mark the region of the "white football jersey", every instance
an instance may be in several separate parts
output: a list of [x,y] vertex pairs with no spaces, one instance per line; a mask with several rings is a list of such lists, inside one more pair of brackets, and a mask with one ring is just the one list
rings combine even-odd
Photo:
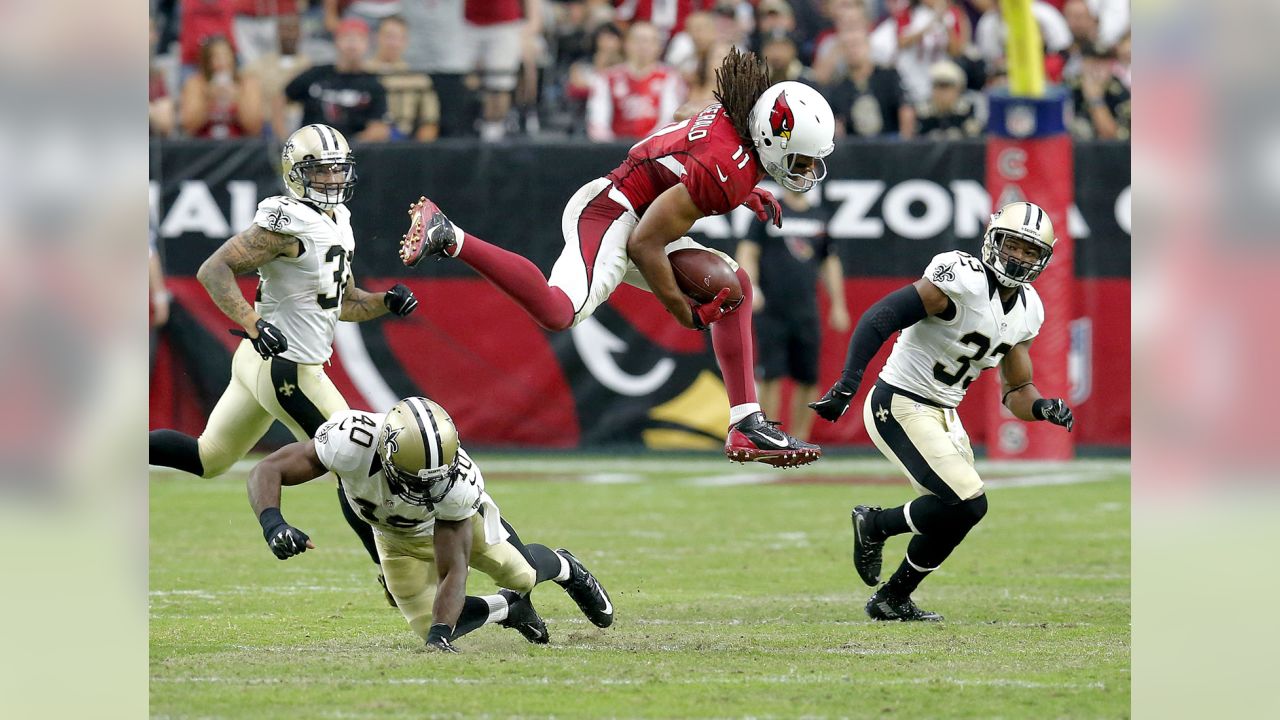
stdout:
[[487,543],[495,544],[507,538],[508,534],[502,526],[498,507],[485,491],[481,471],[463,449],[458,450],[459,475],[441,503],[421,505],[411,503],[392,492],[384,476],[376,450],[376,441],[384,420],[385,415],[353,410],[346,410],[335,414],[317,430],[314,438],[316,451],[321,463],[339,477],[344,491],[353,508],[379,533],[405,537],[431,537],[436,518],[451,521],[465,520],[482,511]]
[[1029,284],[1020,288],[1010,311],[1005,312],[998,293],[999,288],[979,259],[961,251],[951,251],[934,256],[923,276],[946,294],[954,303],[954,314],[947,319],[937,316],[928,317],[902,331],[879,377],[887,383],[947,407],[956,407],[965,395],[967,388],[982,371],[997,366],[1011,347],[1037,336],[1044,319],[1044,308],[1036,291]]
[[255,300],[255,308],[262,317],[280,329],[288,339],[288,349],[281,357],[303,364],[320,364],[329,360],[341,306],[342,295],[351,273],[350,266],[354,250],[354,239],[350,224],[350,212],[343,204],[334,208],[334,218],[298,200],[285,196],[274,196],[261,201],[254,219],[254,224],[271,231],[296,237],[302,244],[302,253],[296,258],[278,257],[259,268],[260,279]]

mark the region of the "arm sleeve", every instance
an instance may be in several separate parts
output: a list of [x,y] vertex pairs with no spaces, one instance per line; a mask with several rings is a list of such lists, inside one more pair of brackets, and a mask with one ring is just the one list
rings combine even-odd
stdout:
[[841,379],[856,386],[860,383],[864,372],[870,361],[892,334],[912,325],[928,316],[923,301],[913,285],[908,285],[889,294],[873,305],[861,316],[851,338]]

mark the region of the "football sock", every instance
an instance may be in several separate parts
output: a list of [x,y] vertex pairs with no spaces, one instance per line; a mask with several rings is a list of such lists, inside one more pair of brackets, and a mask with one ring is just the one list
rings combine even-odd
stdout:
[[[752,299],[751,280],[743,270],[739,269],[737,274],[744,296],[742,303],[734,312],[711,325],[712,345],[724,382],[730,406],[734,407],[757,402],[755,379],[755,359],[752,342]],[[731,425],[742,418],[734,419],[731,415]]]
[[200,458],[197,438],[169,429],[162,429],[149,432],[149,464],[173,468],[202,477],[204,472],[203,464]]
[[730,426],[734,426],[750,415],[761,411],[761,407],[759,403],[745,403],[741,405],[735,405],[730,408]]
[[868,524],[873,532],[882,537],[889,537],[910,532],[913,532],[911,526],[912,521],[909,516],[911,502],[904,505],[882,510],[873,514]]
[[913,537],[908,546],[907,553],[898,569],[882,588],[884,592],[899,597],[909,596],[930,573],[938,568],[951,553],[963,538],[941,538],[924,535],[918,535]]
[[464,605],[454,629],[453,638],[456,639],[489,623],[497,622],[506,619],[509,607],[508,598],[501,594],[481,597],[467,596],[464,601]]
[[340,481],[337,488],[341,510],[345,520],[361,541],[373,562],[380,565],[380,561],[374,539],[374,534],[371,526],[358,515],[351,506]]
[[457,256],[524,309],[542,328],[552,331],[567,329],[573,323],[574,307],[568,297],[560,288],[549,286],[541,270],[526,258],[488,243],[468,233],[463,233],[464,241],[458,251]]
[[562,581],[567,579],[569,574],[569,567],[567,561],[547,546],[536,543],[525,545],[537,573],[536,583],[541,583],[550,580]]

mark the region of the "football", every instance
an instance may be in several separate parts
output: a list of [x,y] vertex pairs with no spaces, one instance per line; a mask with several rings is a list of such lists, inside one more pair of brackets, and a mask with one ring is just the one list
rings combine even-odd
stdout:
[[724,288],[731,290],[725,303],[734,306],[742,300],[743,294],[737,275],[721,257],[714,253],[696,249],[681,249],[668,255],[677,283],[683,293],[698,304],[709,302]]

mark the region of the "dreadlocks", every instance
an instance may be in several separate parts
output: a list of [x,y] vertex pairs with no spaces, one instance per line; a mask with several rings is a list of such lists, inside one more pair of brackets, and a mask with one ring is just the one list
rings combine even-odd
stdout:
[[717,86],[714,96],[722,105],[734,128],[743,140],[750,143],[752,139],[748,126],[749,113],[755,103],[770,84],[766,65],[752,52],[741,53],[736,47],[731,49],[716,72]]

